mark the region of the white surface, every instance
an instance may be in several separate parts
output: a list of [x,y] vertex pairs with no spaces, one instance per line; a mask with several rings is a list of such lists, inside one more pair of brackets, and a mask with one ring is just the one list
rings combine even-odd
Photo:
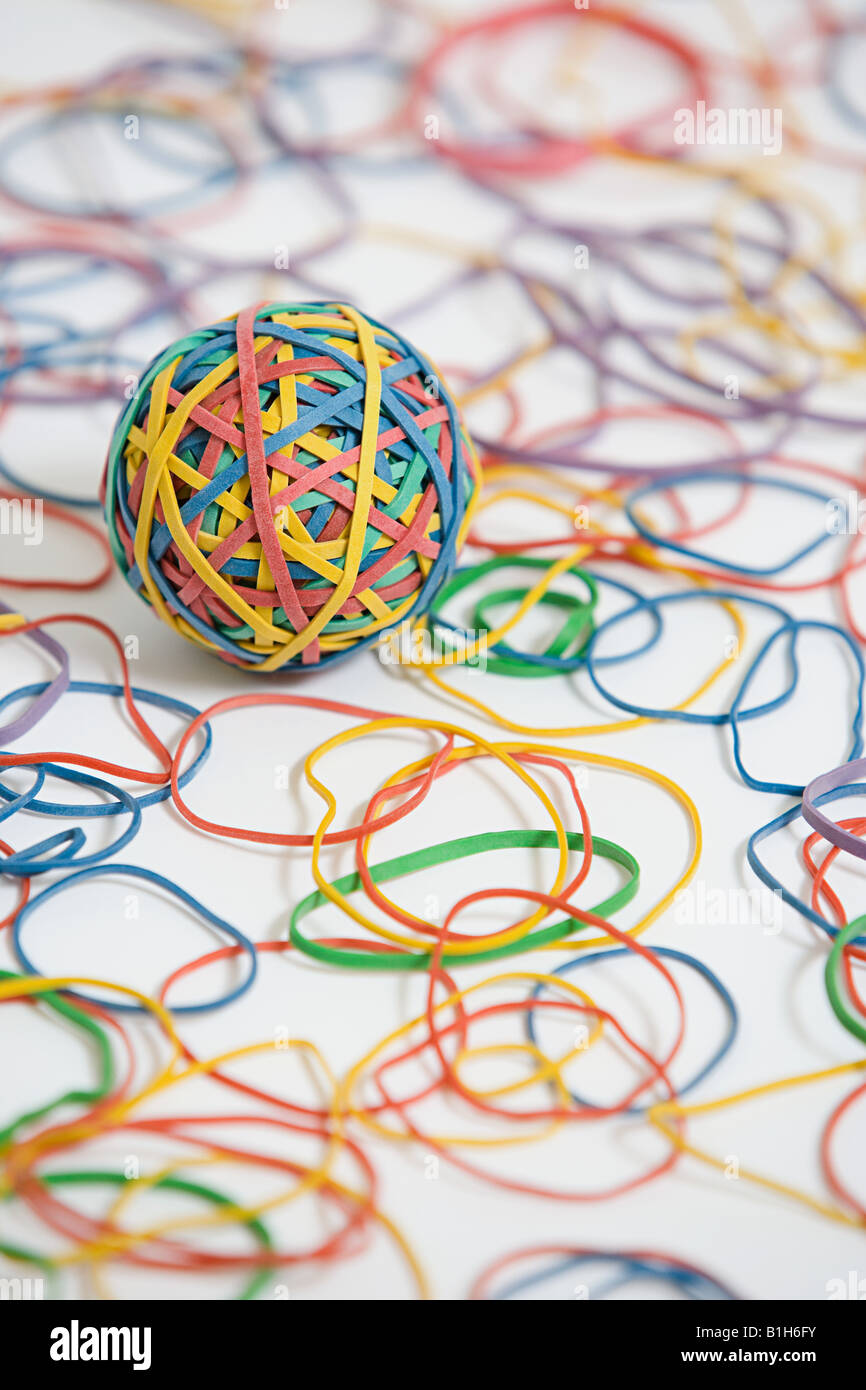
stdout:
[[[402,1226],[442,1298],[463,1298],[474,1276],[501,1252],[549,1240],[662,1249],[705,1266],[747,1297],[822,1299],[828,1281],[863,1265],[861,1235],[689,1160],[652,1185],[614,1202],[568,1204],[507,1194],[443,1168],[430,1180],[425,1147],[368,1140],[358,1131],[381,1177],[381,1207]],[[821,981],[827,942],[787,910],[778,936],[754,926],[681,924],[670,911],[644,939],[693,952],[720,974],[741,1008],[741,1029],[734,1050],[690,1100],[707,1100],[782,1076],[856,1058],[860,1051],[832,1016]],[[255,988],[239,1003],[180,1027],[200,1056],[272,1037],[278,1027],[314,1041],[339,1075],[391,1028],[415,1015],[423,1003],[424,980],[325,970],[292,956],[265,956]],[[378,317],[394,320],[441,362],[477,370],[538,333],[529,313],[496,276],[419,318],[401,319],[398,310],[449,272],[446,259],[369,240],[316,264],[316,275]],[[100,882],[77,889],[34,919],[28,937],[35,959],[50,972],[96,973],[150,992],[180,963],[211,949],[213,935],[157,895],[141,895],[139,920],[125,920],[129,882]],[[302,756],[346,721],[301,711],[255,709],[217,722],[214,755],[188,793],[189,803],[211,818],[288,831],[312,830],[321,805],[301,784]],[[312,886],[307,853],[238,845],[198,834],[164,804],[150,811],[124,860],[158,867],[257,940],[285,936],[290,906]],[[755,886],[743,856],[746,836],[789,803],[744,789],[732,768],[729,732],[652,724],[630,733],[558,742],[640,761],[677,779],[697,802],[706,836],[699,878],[709,891]],[[74,78],[137,52],[200,46],[210,32],[161,7],[46,0],[32,13],[18,11],[0,71],[4,84]],[[839,644],[811,635],[802,640],[803,678],[796,699],[771,719],[744,728],[745,757],[754,771],[804,779],[838,762],[847,747],[852,678]],[[816,1147],[825,1118],[855,1081],[849,1076],[733,1109],[693,1124],[691,1137],[712,1152],[823,1194]],[[686,818],[661,790],[592,767],[581,782],[595,832],[626,844],[643,866],[640,897],[615,920],[628,926],[681,874],[691,846]],[[165,631],[118,578],[84,601],[40,595],[21,601],[30,615],[79,606],[141,640],[133,680],[201,706],[221,697],[266,686],[206,658]],[[645,1124],[628,1120],[567,1127],[557,1137],[480,1156],[499,1172],[588,1191],[634,1173],[664,1150]],[[443,168],[390,177],[350,177],[366,221],[424,225],[487,251],[503,225],[502,212]],[[375,859],[466,832],[541,824],[529,799],[513,780],[485,765],[445,778],[418,813],[377,838]],[[14,411],[0,436],[0,449],[13,468],[60,488],[95,489],[114,410],[100,406],[62,412]],[[75,1035],[17,1005],[0,1010],[0,1119],[82,1080],[87,1058]],[[712,213],[717,198],[658,175],[607,164],[540,194],[575,217],[633,223]],[[731,622],[708,603],[670,612],[662,654],[615,674],[615,688],[661,704],[680,698],[720,660]],[[458,721],[493,737],[497,731],[366,653],[352,664],[278,688]],[[300,237],[292,179],[281,175],[216,224],[185,235],[186,243],[269,264],[275,245]],[[554,725],[610,718],[584,677],[530,683],[467,672],[457,682],[514,719]],[[69,695],[15,751],[71,747],[131,762],[147,758],[115,703]],[[656,1050],[671,1040],[675,1019],[670,999],[645,964],[585,967],[574,979]],[[410,1295],[409,1276],[388,1240],[379,1234],[362,1256],[326,1268],[274,1275],[297,1298],[401,1298]],[[544,887],[553,856],[524,853],[470,860],[400,883],[399,899],[413,910],[444,911],[461,894],[494,881]],[[407,733],[365,741],[327,759],[324,774],[338,793],[342,824],[355,819],[376,782],[432,747],[428,738]],[[815,514],[760,493],[746,519],[713,542],[746,558],[813,532]],[[584,369],[559,357],[545,379],[533,372],[530,426],[584,413],[593,403]],[[632,462],[702,454],[712,441],[705,431],[641,425],[606,435],[612,455]],[[689,1006],[689,1034],[672,1076],[687,1079],[718,1041],[725,1019],[709,989],[685,969],[676,969]],[[109,1278],[120,1296],[222,1297],[238,1284],[236,1277],[176,1280],[117,1269]],[[4,565],[83,572],[89,557],[65,532],[48,527],[45,546],[28,551],[4,538]],[[366,7],[345,3],[264,13],[262,32],[287,45],[286,27],[317,8],[325,31],[343,41]],[[195,301],[201,322],[274,290],[275,276],[220,279]],[[137,1154],[145,1171],[172,1154],[163,1142],[141,1145],[127,1132],[61,1162],[112,1167]],[[852,226],[857,207],[855,181],[827,170],[783,166]],[[75,678],[117,679],[115,660],[101,637],[65,629]],[[246,1102],[210,1083],[187,1083],[159,1104],[178,1112],[246,1110]],[[656,17],[731,47],[716,10],[702,4],[645,6]],[[858,440],[812,430],[794,437],[790,456],[856,464]],[[307,1077],[281,1054],[236,1069],[293,1097],[311,1094]],[[3,640],[2,688],[45,676],[45,665],[24,642]],[[321,1229],[312,1207],[288,1205],[270,1217],[277,1242],[299,1244]],[[841,1172],[857,1185],[866,1121],[863,1105],[846,1121],[837,1146]],[[632,1075],[610,1048],[580,1078],[598,1096],[614,1095]],[[436,1103],[420,1113],[430,1127],[481,1135],[491,1132],[461,1107]],[[779,837],[767,854],[787,883],[803,889],[798,833]],[[246,1170],[193,1170],[248,1201],[272,1192]],[[532,255],[551,277],[571,275],[571,245],[547,242]],[[4,1234],[45,1247],[51,1238],[28,1217],[3,1212]],[[175,1003],[224,987],[229,975],[210,969],[177,989]],[[83,141],[72,189],[105,176],[100,157]],[[163,321],[129,348],[143,360],[177,330]],[[159,1048],[151,1025],[134,1025],[143,1076]],[[249,1135],[291,1157],[310,1158],[299,1141],[261,1131]],[[144,1222],[177,1213],[179,1205],[148,1197],[132,1213]],[[484,519],[515,536],[537,520],[503,510]],[[795,599],[797,613],[835,617],[831,600],[811,595]],[[341,935],[348,925],[330,910],[308,920],[325,934]],[[614,879],[599,863],[582,903],[594,902]],[[863,877],[848,870],[838,876],[853,913]],[[478,1035],[477,1042],[521,1037],[517,1019]],[[471,917],[479,930],[510,920],[507,908]],[[350,868],[351,849],[324,858],[333,876]],[[699,706],[714,709],[735,686],[737,672]],[[561,958],[547,954],[519,959],[527,969],[548,969]],[[769,628],[748,614],[751,654]],[[547,620],[541,615],[514,637],[529,644]],[[174,740],[180,722],[155,714],[155,727]],[[772,28],[797,6],[766,5]],[[68,1276],[66,1293],[93,1292],[85,1277]],[[782,669],[774,664],[757,689],[776,689]],[[87,831],[92,845],[117,828],[111,821]],[[15,968],[7,933],[0,943],[0,965]],[[102,1210],[105,1195],[82,1192],[81,1205]],[[494,430],[502,415],[479,411],[473,419]],[[461,984],[494,973],[485,967],[460,972]],[[292,768],[290,794],[278,787],[281,766]],[[544,1294],[571,1297],[570,1277]],[[11,889],[0,886],[0,913],[12,902]],[[846,404],[863,411],[855,384]]]

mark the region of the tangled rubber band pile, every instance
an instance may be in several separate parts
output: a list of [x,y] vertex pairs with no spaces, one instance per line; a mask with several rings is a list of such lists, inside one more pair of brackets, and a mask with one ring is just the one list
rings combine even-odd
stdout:
[[[236,1297],[280,1297],[289,1286],[327,1297],[329,1268],[361,1269],[374,1246],[389,1241],[404,1264],[400,1290],[435,1297],[416,1234],[394,1223],[372,1140],[470,1176],[473,1190],[538,1203],[539,1240],[514,1252],[497,1244],[460,1290],[471,1298],[515,1298],[583,1285],[592,1299],[625,1293],[698,1299],[751,1296],[749,1260],[728,1273],[712,1235],[658,1249],[624,1235],[618,1199],[654,1182],[685,1198],[698,1162],[729,1177],[730,1155],[700,1141],[700,1117],[790,1091],[822,1181],[808,1188],[750,1158],[752,1132],[741,1118],[736,1177],[857,1235],[866,1209],[841,1143],[866,1116],[866,1002],[858,990],[866,916],[842,903],[866,854],[866,817],[831,818],[832,802],[864,794],[862,592],[864,293],[848,263],[850,229],[804,177],[817,166],[856,183],[866,165],[866,122],[849,75],[866,28],[822,0],[796,0],[778,31],[760,32],[738,0],[696,6],[737,43],[717,46],[710,21],[674,28],[668,13],[555,0],[454,21],[420,0],[379,0],[355,45],[284,57],[271,5],[190,3],[164,13],[164,27],[206,38],[194,57],[165,50],[49,87],[6,89],[0,100],[0,198],[10,223],[0,259],[2,536],[46,518],[93,558],[85,574],[0,567],[0,798],[4,1015],[24,1006],[88,1047],[93,1073],[57,1095],[41,1070],[24,1109],[0,1108],[0,1254],[11,1270],[40,1274],[55,1298],[81,1287],[108,1298],[130,1270],[150,1296],[178,1275],[236,1275]],[[658,941],[702,863],[701,812],[713,805],[710,729],[725,733],[723,775],[754,793],[744,871],[785,904],[785,928],[824,974],[813,1068],[781,1076],[741,1053],[736,993],[701,956]],[[38,927],[61,912],[72,934],[89,882],[104,879],[186,908],[221,944],[176,968],[152,995],[91,971],[51,971]],[[317,823],[297,833],[218,821],[194,781],[213,757],[227,786],[248,777],[247,748],[221,740],[222,716],[271,708],[285,718],[296,768],[324,808]],[[92,611],[113,573],[112,551],[129,581],[179,632],[238,666],[230,694],[201,710],[177,690],[133,686],[128,640]],[[289,258],[291,290],[274,293],[273,254],[221,255],[198,238],[299,170],[322,224]],[[843,662],[850,715],[829,772],[804,735],[785,768],[766,774],[752,724],[766,730],[803,689],[814,650]],[[67,439],[107,401],[122,412],[108,455],[109,538],[86,510],[100,502],[58,472],[38,483],[40,453],[17,426],[58,413]],[[370,990],[369,972],[423,976],[423,1005],[342,1069],[329,1049],[337,983]],[[238,925],[220,898],[221,838],[238,854],[299,852],[308,887],[286,904],[277,937],[254,897]],[[784,162],[679,137],[678,118],[724,101],[732,79],[784,126]],[[481,460],[421,344],[437,312],[465,325],[495,283],[516,333],[481,365],[455,333],[446,362]],[[679,700],[652,703],[670,637],[695,609],[724,617],[732,639]],[[129,861],[143,823],[164,816],[199,833],[215,870],[201,899],[159,866]],[[631,817],[596,816],[586,770],[685,818],[687,853],[647,836],[653,871],[643,883]],[[317,999],[321,1031],[272,1039],[253,1001],[259,976],[283,953]],[[454,269],[379,319],[351,260],[371,250],[419,255]],[[375,658],[360,653],[311,689],[279,683],[281,666],[326,667],[406,621],[410,640],[387,649],[390,698],[369,706],[336,681]],[[695,763],[688,789],[655,767],[573,742],[675,724]],[[470,860],[473,884],[488,884],[487,855],[508,851],[509,879],[463,893],[441,915],[408,911],[390,886]],[[343,816],[329,773],[358,746],[403,748],[412,733],[432,751],[380,774]],[[471,769],[495,776],[503,813],[519,797],[522,821],[454,834]],[[653,1130],[654,1145],[600,1183],[582,1180],[590,1135]],[[631,55],[669,94],[635,118],[625,100],[600,121],[594,103]],[[640,225],[600,215],[573,183],[598,168],[616,173],[619,201],[661,190]],[[247,1002],[250,1042],[200,1057],[191,1040],[194,1019]],[[426,179],[429,229],[400,222],[401,197],[382,201],[390,220],[370,219],[363,186]],[[135,766],[89,751],[110,702],[142,746]],[[101,178],[81,134],[89,122],[123,129],[122,178]],[[724,1029],[702,1057],[685,997],[695,981],[714,992]],[[318,1097],[260,1083],[254,1060],[303,1058]],[[80,152],[68,198],[29,173],[58,140]],[[601,1100],[588,1064],[607,1049],[628,1063],[629,1082]],[[82,700],[80,747],[57,749],[40,724]],[[414,851],[372,858],[375,835],[417,819]],[[465,239],[433,230],[443,186],[466,208]],[[205,312],[241,276],[267,310]],[[502,236],[481,250],[468,236],[478,199],[497,214]],[[789,828],[798,838],[804,889],[772,867]],[[533,100],[557,87],[581,94],[581,129],[558,119],[556,103]],[[597,1246],[567,1211],[591,1202],[607,1215]],[[80,675],[94,633],[112,660],[100,680]],[[706,220],[678,215],[683,184],[712,199]],[[54,589],[86,595],[73,611],[31,612]],[[456,809],[446,835],[423,810],[441,791]],[[616,1001],[639,975],[652,1018]],[[20,654],[47,664],[49,678],[17,684]],[[316,747],[303,720],[312,711],[337,725]],[[515,44],[540,81],[508,81]],[[81,318],[78,291],[109,307],[99,325]],[[762,524],[757,558],[747,519],[763,505],[779,524]],[[185,725],[169,745],[151,722],[159,711]],[[325,98],[372,82],[376,103]],[[824,103],[824,124],[800,119],[801,97]],[[540,240],[556,248],[543,273],[526,251]],[[273,683],[247,690],[246,671],[275,671]],[[684,433],[693,452],[674,465],[670,441]],[[533,865],[532,888],[515,883],[519,855]],[[144,369],[147,345],[182,339]],[[498,973],[465,978],[462,968],[497,961]],[[352,870],[335,869],[337,847],[350,846]],[[117,1159],[132,1143],[140,1160],[131,1172]],[[652,440],[664,441],[663,463],[643,457]],[[610,443],[632,425],[642,445]],[[129,281],[130,297],[99,290]]]

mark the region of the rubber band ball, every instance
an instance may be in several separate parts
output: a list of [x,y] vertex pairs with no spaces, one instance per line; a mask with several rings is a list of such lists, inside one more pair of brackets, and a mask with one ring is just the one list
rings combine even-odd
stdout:
[[327,666],[378,640],[381,634],[423,614],[452,573],[477,498],[479,471],[476,454],[452,397],[431,362],[402,336],[347,304],[265,303],[198,330],[170,345],[151,362],[117,421],[109,449],[102,489],[113,552],[130,586],[179,634],[234,665],[261,672]]

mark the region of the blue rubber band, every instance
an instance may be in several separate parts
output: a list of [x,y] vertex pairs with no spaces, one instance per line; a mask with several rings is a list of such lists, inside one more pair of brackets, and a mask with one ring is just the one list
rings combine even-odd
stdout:
[[[113,813],[126,812],[130,815],[130,823],[109,846],[73,861],[82,869],[99,865],[130,843],[140,829],[142,818],[141,807],[132,795],[108,781],[76,768],[68,768],[52,763],[18,764],[18,766],[39,767],[51,775],[76,785],[88,786],[107,793],[117,799],[118,805],[113,808]],[[0,874],[21,877],[33,876],[67,864],[78,848],[83,846],[86,838],[83,831],[79,829],[65,831],[0,860]],[[66,836],[72,848],[59,856],[39,858],[38,852],[54,848]],[[34,789],[23,795],[28,798],[19,809],[32,810],[37,808]],[[86,814],[89,808],[77,807],[62,814]]]
[[[725,589],[695,589],[657,596],[645,596],[631,607],[599,624],[586,650],[585,658],[587,671],[596,689],[602,697],[617,708],[633,715],[656,720],[673,720],[703,725],[723,725],[731,722],[730,710],[719,714],[702,714],[687,710],[651,707],[633,703],[613,694],[603,685],[595,671],[602,661],[594,655],[595,648],[604,634],[617,624],[641,612],[656,612],[661,608],[670,604],[700,600],[726,600],[739,603],[748,603],[768,610],[780,616],[782,629],[792,623],[791,615],[779,605],[768,600]],[[792,635],[791,654],[792,677],[789,685],[775,698],[737,713],[740,721],[761,716],[779,708],[792,696],[799,678]]]
[[[838,934],[839,928],[835,927],[806,902],[795,895],[775,876],[759,857],[757,846],[780,830],[785,828],[802,815],[802,804],[798,803],[753,832],[747,844],[747,857],[749,865],[763,884],[781,897],[785,903],[822,930],[833,940]],[[820,805],[849,796],[866,795],[866,783],[858,783],[832,789],[815,799],[814,804]],[[866,937],[860,937],[851,944],[866,948]]]
[[743,763],[740,752],[739,707],[756,672],[779,637],[790,632],[794,640],[803,629],[828,631],[842,638],[853,655],[858,672],[857,698],[852,723],[852,741],[846,761],[859,757],[863,748],[862,725],[866,667],[859,647],[845,630],[836,625],[821,621],[804,619],[790,621],[770,635],[753,661],[742,682],[730,709],[730,718],[733,740],[733,755],[737,769],[745,784],[754,790],[802,797],[806,784],[794,784],[758,779],[749,774]]
[[512,1283],[499,1292],[490,1296],[491,1302],[515,1298],[528,1289],[586,1263],[614,1263],[622,1266],[623,1273],[607,1282],[592,1295],[595,1301],[617,1288],[625,1286],[641,1278],[648,1278],[666,1280],[676,1285],[688,1299],[736,1300],[737,1296],[717,1280],[696,1270],[683,1269],[676,1265],[665,1265],[658,1259],[640,1258],[616,1251],[583,1252],[561,1259],[539,1271],[535,1271]]
[[[655,546],[666,549],[691,560],[710,565],[732,574],[760,578],[781,574],[835,537],[827,528],[825,515],[820,535],[803,546],[790,557],[773,566],[750,566],[726,560],[688,546],[656,532],[639,519],[635,511],[636,504],[645,498],[663,490],[686,483],[700,483],[737,480],[738,475],[720,469],[681,472],[656,478],[631,492],[624,502],[624,511],[630,523],[641,537]],[[787,479],[749,473],[743,474],[741,480],[749,484],[777,489],[818,500],[827,505],[835,500],[832,496],[811,487]]]
[[[34,793],[26,803],[33,812],[50,815],[95,817],[116,815],[123,812],[125,806],[108,804],[81,806],[74,803],[60,803],[37,800]],[[201,713],[196,708],[174,697],[138,687],[131,687],[134,700],[189,717],[191,723]],[[196,757],[178,777],[178,786],[184,788],[197,774],[210,754],[212,743],[212,730],[208,723],[202,726],[204,743]],[[119,697],[125,694],[123,685],[92,681],[71,681],[68,687],[70,693],[90,693]],[[171,797],[171,787],[167,780],[166,785],[131,798],[142,810]],[[0,711],[8,704],[35,694],[45,688],[46,683],[35,683],[20,688],[0,697]],[[0,799],[12,802],[17,795],[0,779]],[[47,771],[55,772],[59,765],[51,763],[40,764]],[[0,821],[5,817],[0,812]]]
[[[163,889],[211,925],[228,936],[243,948],[250,960],[250,971],[241,983],[217,999],[197,1004],[179,1005],[172,1008],[173,1015],[201,1014],[221,1007],[239,999],[252,985],[257,973],[257,956],[254,944],[242,932],[208,909],[197,899],[161,874],[140,866],[113,863],[84,868],[48,886],[22,906],[15,919],[12,930],[13,947],[22,969],[28,974],[37,978],[46,978],[25,953],[21,939],[24,924],[38,907],[77,882],[105,875],[120,875],[139,879]],[[145,1014],[151,1013],[144,1005],[109,1001],[72,989],[62,992],[79,1000],[119,1012]]]
[[[657,946],[650,949],[654,955],[663,956],[684,963],[701,975],[712,987],[724,1005],[729,1019],[728,1030],[722,1042],[698,1073],[685,1084],[677,1087],[677,1095],[685,1095],[706,1078],[724,1058],[734,1043],[739,1025],[738,1011],[734,999],[724,984],[707,965],[693,956],[672,948]],[[568,975],[579,968],[604,959],[620,956],[636,956],[635,952],[623,947],[575,957],[550,972],[555,975]],[[529,1040],[537,1047],[538,1041],[534,1010],[530,1009],[526,1015],[526,1027]],[[571,1099],[576,1105],[593,1110],[603,1110],[574,1092],[569,1092]],[[645,1106],[632,1105],[620,1113],[643,1115],[652,1107],[650,1103]],[[534,989],[531,997],[536,1000],[550,986],[541,981]]]

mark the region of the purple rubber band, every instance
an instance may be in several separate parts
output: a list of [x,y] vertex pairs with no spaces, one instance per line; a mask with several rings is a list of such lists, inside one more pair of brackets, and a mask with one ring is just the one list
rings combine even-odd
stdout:
[[815,806],[814,802],[826,793],[848,784],[852,784],[866,774],[866,756],[846,763],[813,779],[805,788],[802,804],[802,816],[825,840],[860,859],[866,859],[866,841],[833,821]]
[[[0,746],[6,747],[31,730],[49,711],[66,691],[70,680],[69,657],[67,650],[53,637],[37,629],[33,629],[24,635],[49,654],[58,663],[58,671],[56,675],[18,718],[0,728]],[[15,614],[17,610],[0,601],[0,615]]]

